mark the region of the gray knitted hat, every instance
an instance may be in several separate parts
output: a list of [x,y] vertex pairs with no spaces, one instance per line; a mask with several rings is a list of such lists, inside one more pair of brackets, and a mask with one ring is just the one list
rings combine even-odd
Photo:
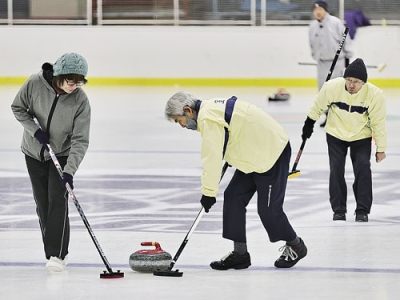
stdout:
[[57,61],[54,63],[53,68],[53,75],[55,76],[67,74],[79,74],[84,76],[85,77],[87,76],[88,68],[87,62],[86,62],[85,58],[80,55],[81,54],[73,53],[67,53],[58,58]]

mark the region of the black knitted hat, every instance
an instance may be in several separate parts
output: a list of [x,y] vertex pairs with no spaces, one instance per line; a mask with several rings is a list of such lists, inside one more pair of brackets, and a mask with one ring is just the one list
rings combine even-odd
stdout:
[[361,58],[358,58],[350,64],[349,65],[345,70],[343,78],[350,77],[358,78],[364,82],[367,82],[367,78],[368,78],[366,66]]
[[319,1],[315,1],[313,7],[314,8],[318,7],[322,7],[325,11],[328,11],[328,6],[327,2],[322,0],[317,0]]

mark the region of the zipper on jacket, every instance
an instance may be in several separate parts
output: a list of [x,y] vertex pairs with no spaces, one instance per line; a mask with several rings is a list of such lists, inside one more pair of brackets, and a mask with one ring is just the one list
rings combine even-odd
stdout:
[[271,195],[272,185],[269,185],[268,200],[267,208],[268,207],[270,207],[270,201]]
[[[54,112],[56,106],[58,102],[60,94],[56,94],[56,96],[54,100],[50,111],[49,114],[46,128],[48,133],[50,132],[50,126],[51,122]],[[45,147],[43,146],[40,153],[41,161],[44,162],[44,155]]]

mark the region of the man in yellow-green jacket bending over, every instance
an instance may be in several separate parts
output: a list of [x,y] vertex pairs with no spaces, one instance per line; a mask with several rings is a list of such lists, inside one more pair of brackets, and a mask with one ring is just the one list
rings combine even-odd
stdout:
[[345,221],[347,210],[347,188],[344,175],[347,152],[350,148],[350,157],[353,165],[354,177],[353,189],[356,201],[355,222],[368,222],[368,215],[371,209],[373,197],[372,192],[372,180],[370,159],[372,148],[372,136],[376,146],[375,156],[377,164],[386,158],[387,137],[386,124],[386,106],[383,91],[367,81],[367,72],[366,67],[362,59],[358,58],[346,68],[343,77],[332,79],[324,84],[309,112],[303,128],[302,139],[307,139],[311,136],[315,122],[328,107],[329,111],[325,128],[327,139],[330,168],[329,187],[330,201],[333,212],[333,221]]
[[302,239],[298,237],[288,220],[283,208],[285,194],[289,170],[291,151],[288,134],[282,126],[263,110],[247,102],[238,99],[234,96],[230,98],[219,98],[202,101],[187,92],[178,92],[169,99],[165,108],[165,115],[167,119],[179,124],[183,128],[199,131],[202,137],[201,156],[203,169],[202,178],[202,196],[200,201],[207,214],[216,201],[216,196],[218,192],[222,166],[224,160],[236,169],[232,178],[224,193],[223,218],[223,237],[234,242],[234,250],[218,261],[214,261],[209,265],[216,270],[239,269],[248,268],[251,264],[250,256],[247,250],[246,229],[246,208],[252,197],[257,191],[258,203],[258,213],[271,242],[286,241],[285,245],[281,248],[282,254],[275,262],[275,268],[290,268],[307,255],[307,249]]

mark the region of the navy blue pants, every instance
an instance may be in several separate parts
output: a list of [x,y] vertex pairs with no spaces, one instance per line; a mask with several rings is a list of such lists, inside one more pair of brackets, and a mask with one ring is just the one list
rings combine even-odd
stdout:
[[350,142],[343,141],[327,134],[327,140],[330,168],[329,187],[330,201],[333,212],[340,211],[347,212],[347,187],[345,179],[345,167],[348,148],[350,148],[350,157],[352,162],[354,175],[353,191],[357,205],[356,207],[356,211],[363,210],[369,214],[372,204],[373,197],[372,194],[372,184],[371,165],[370,161],[371,155],[371,138],[368,138]]
[[283,210],[283,206],[287,182],[291,151],[290,142],[288,144],[272,168],[268,171],[264,173],[252,173],[246,174],[238,170],[236,170],[231,180],[224,193],[223,220],[223,237],[230,240],[243,243],[247,242],[246,237],[246,208],[256,191],[258,195],[257,199],[258,213],[263,225],[267,232],[271,242],[282,241],[290,241],[296,238],[296,234],[288,220],[286,215]]
[[[46,258],[49,259],[51,255],[63,259],[68,254],[68,250],[70,235],[70,227],[68,215],[68,194],[65,187],[62,187],[59,174],[52,160],[42,162],[25,155],[26,163],[32,186],[34,198],[36,203],[36,209],[40,225]],[[67,157],[57,157],[62,168],[64,167],[67,161]]]

